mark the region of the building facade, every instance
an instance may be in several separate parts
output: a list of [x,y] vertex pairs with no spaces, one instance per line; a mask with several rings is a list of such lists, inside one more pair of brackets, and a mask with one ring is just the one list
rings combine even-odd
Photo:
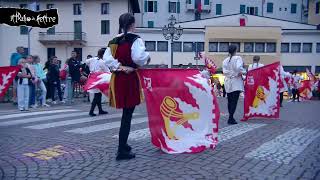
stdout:
[[161,27],[167,24],[168,18],[170,15],[174,15],[177,19],[178,22],[182,22],[187,21],[203,19],[240,13],[261,16],[297,22],[306,23],[308,20],[308,0],[140,0],[141,13],[137,13],[136,16],[138,22],[138,26],[143,27]]
[[[109,40],[111,40],[118,32],[118,19],[121,14],[130,11],[129,7],[128,0],[58,0],[54,1],[48,0],[37,0],[37,10],[41,10],[53,8],[57,8],[59,16],[59,24],[52,28],[47,29],[33,28],[30,32],[30,54],[35,55],[39,55],[43,63],[51,56],[55,55],[63,62],[71,56],[71,51],[75,50],[80,54],[80,59],[85,59],[88,54],[96,55],[99,48],[106,46]],[[10,54],[16,51],[16,47],[19,46],[28,47],[28,28],[23,26],[19,27],[11,27],[6,25],[0,24],[0,53],[1,57],[0,66],[7,65],[9,64]],[[2,7],[18,7],[27,8],[30,3],[34,2],[33,0],[25,1],[7,1],[1,0],[0,5]]]
[[320,23],[320,0],[310,0],[309,3],[309,8],[308,19],[308,23],[311,24],[319,25]]

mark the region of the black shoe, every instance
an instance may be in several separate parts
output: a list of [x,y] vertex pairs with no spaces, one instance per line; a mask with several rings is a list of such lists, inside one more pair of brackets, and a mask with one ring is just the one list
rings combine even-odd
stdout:
[[231,119],[231,121],[229,118],[228,123],[230,125],[238,124],[237,123],[235,119]]
[[135,158],[135,154],[131,152],[125,152],[127,153],[121,152],[122,153],[118,152],[116,158],[117,162],[119,160],[129,160]]
[[93,113],[89,113],[90,116],[93,117],[97,115]]
[[100,111],[99,112],[100,115],[104,114],[108,114],[108,112],[106,111],[102,111],[104,110]]

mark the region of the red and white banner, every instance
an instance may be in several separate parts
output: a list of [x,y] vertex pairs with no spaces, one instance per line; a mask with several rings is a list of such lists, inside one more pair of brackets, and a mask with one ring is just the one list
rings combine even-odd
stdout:
[[0,97],[4,96],[6,92],[12,83],[14,79],[18,73],[20,69],[20,66],[6,66],[4,67],[0,67]]
[[212,74],[215,74],[217,67],[215,63],[214,64],[214,60],[204,55],[206,54],[204,52],[200,52],[202,53],[199,53],[201,59],[204,60],[205,65],[208,70],[212,76]]
[[95,73],[92,73],[90,74],[88,79],[83,89],[86,91],[89,91],[93,89],[97,89],[101,92],[107,96],[108,95],[109,85],[111,77],[111,73],[109,72],[99,72]]
[[304,80],[300,82],[302,83],[301,84],[299,89],[298,90],[300,94],[300,97],[306,100],[310,100],[312,97],[312,89],[313,81],[309,80]]
[[280,61],[272,64],[259,68],[252,70],[247,73],[245,84],[245,88],[244,111],[244,115],[242,121],[245,121],[253,117],[278,118],[279,118],[279,108],[280,110],[279,93],[281,80],[280,79]]
[[215,148],[218,142],[218,134],[219,108],[212,88],[208,83],[207,79],[202,77],[199,71],[195,69],[144,69],[138,71],[146,100],[152,143],[163,151],[170,154],[179,153],[195,153],[200,152],[208,148]]

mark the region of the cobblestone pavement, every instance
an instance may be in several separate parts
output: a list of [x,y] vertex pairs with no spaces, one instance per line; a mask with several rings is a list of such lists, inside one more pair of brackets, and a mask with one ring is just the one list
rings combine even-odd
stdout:
[[[82,102],[70,106],[57,106],[45,109],[38,109],[23,113],[18,112],[11,104],[0,104],[0,179],[110,179],[243,179],[320,179],[320,101],[307,101],[299,103],[284,103],[280,120],[253,119],[247,122],[232,126],[226,125],[226,99],[220,98],[219,103],[221,111],[219,138],[220,142],[214,150],[209,150],[196,154],[184,154],[172,155],[166,154],[157,149],[151,144],[147,121],[147,115],[145,105],[137,107],[133,120],[129,142],[137,156],[134,160],[119,162],[115,160],[116,147],[118,142],[118,134],[121,111],[107,108],[110,114],[93,118],[86,115],[90,104]],[[241,119],[243,101],[239,101],[236,118]]]

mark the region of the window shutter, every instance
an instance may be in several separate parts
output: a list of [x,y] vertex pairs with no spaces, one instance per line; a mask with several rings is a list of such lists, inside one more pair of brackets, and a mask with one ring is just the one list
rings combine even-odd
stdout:
[[147,1],[145,0],[144,3],[144,11],[147,12],[148,12],[148,10]]
[[180,2],[177,2],[177,13],[180,13]]
[[258,7],[255,7],[255,15],[258,15]]
[[170,14],[170,1],[168,1],[168,11]]
[[154,12],[157,12],[157,1],[154,1]]
[[245,10],[246,6],[244,5],[240,5],[240,12],[241,14],[245,14]]

